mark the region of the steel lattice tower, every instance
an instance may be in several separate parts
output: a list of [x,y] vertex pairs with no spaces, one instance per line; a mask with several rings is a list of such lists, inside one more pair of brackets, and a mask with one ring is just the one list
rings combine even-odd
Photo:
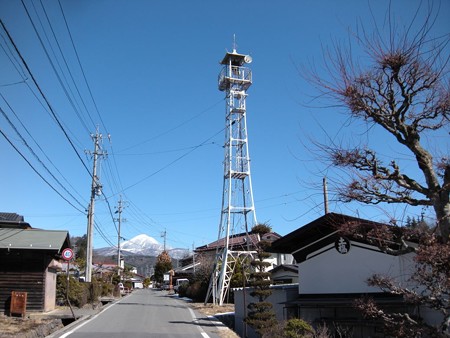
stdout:
[[219,75],[218,84],[220,91],[224,91],[226,95],[226,128],[224,149],[225,150],[222,207],[219,228],[218,244],[214,268],[205,302],[212,296],[214,304],[222,305],[227,294],[237,259],[253,254],[249,248],[249,241],[247,241],[247,251],[236,251],[229,237],[236,232],[248,232],[251,227],[257,224],[253,196],[250,171],[250,162],[248,146],[246,115],[246,107],[247,89],[252,85],[252,76],[251,69],[244,66],[252,61],[249,55],[237,54],[235,47],[232,53],[227,52],[221,63],[223,68]]

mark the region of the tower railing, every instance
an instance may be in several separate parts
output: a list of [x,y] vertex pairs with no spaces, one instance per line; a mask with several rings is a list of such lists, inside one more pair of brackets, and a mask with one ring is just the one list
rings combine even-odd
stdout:
[[237,66],[225,66],[221,71],[218,78],[219,86],[219,90],[223,91],[227,89],[229,85],[234,83],[242,85],[242,89],[246,90],[252,83],[252,73],[251,69],[247,67]]

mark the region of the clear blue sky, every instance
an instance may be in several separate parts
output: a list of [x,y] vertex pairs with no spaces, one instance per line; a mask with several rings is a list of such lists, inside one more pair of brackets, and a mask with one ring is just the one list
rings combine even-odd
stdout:
[[[386,25],[389,0],[368,1],[198,1],[62,0],[58,1],[0,0],[0,16],[31,71],[86,166],[92,168],[91,158],[83,151],[94,149],[90,135],[98,125],[104,137],[103,147],[109,156],[100,162],[99,176],[104,188],[104,196],[97,199],[95,219],[102,234],[95,230],[94,248],[108,246],[107,240],[117,244],[117,233],[105,200],[106,195],[113,213],[120,195],[125,202],[122,236],[129,239],[143,232],[162,242],[161,233],[167,229],[167,244],[173,247],[192,248],[217,240],[222,194],[222,170],[225,117],[224,93],[217,89],[217,77],[221,69],[219,63],[227,50],[231,51],[235,33],[238,52],[252,55],[253,82],[247,101],[247,118],[254,198],[258,221],[267,222],[283,236],[323,214],[323,199],[320,187],[323,175],[339,180],[339,175],[311,152],[313,141],[324,142],[329,138],[343,142],[382,144],[385,155],[404,156],[383,134],[376,131],[365,134],[360,124],[348,124],[348,118],[337,108],[326,108],[314,87],[300,76],[297,67],[314,63],[320,68],[324,65],[323,49],[332,45],[333,41],[346,42],[361,20],[370,33],[377,24],[381,32]],[[24,144],[4,116],[0,114],[0,128],[27,159],[74,207],[64,200],[39,177],[4,138],[0,135],[1,177],[0,211],[20,213],[33,227],[47,229],[68,229],[71,235],[85,234],[87,221],[84,211],[88,204],[91,182],[88,172],[59,127],[8,39],[4,30],[0,28],[0,106],[39,158],[65,188],[54,180]],[[403,206],[371,207],[354,204],[344,205],[336,202],[330,190],[330,210],[376,220],[385,220],[392,216],[402,221],[408,212],[418,214],[420,210],[407,209]],[[399,0],[391,3],[392,16],[400,27],[410,23],[421,1]],[[441,36],[450,32],[450,1],[433,1],[436,20],[431,36]],[[427,139],[434,149],[440,147],[448,154],[448,137]],[[417,23],[426,13],[426,4],[421,5]],[[354,48],[355,56],[365,63],[365,55]],[[414,162],[406,158],[406,162],[414,171]]]

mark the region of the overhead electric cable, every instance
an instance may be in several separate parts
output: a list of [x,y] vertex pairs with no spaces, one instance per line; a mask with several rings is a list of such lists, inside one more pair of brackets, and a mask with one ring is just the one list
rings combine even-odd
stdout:
[[83,67],[73,39],[65,14],[60,1],[58,0],[58,1],[60,8],[70,39],[73,48],[82,74],[87,88],[92,101],[103,128],[107,134],[109,134],[108,130],[106,127],[105,123],[104,123],[95,100],[91,89],[87,80],[87,78]]
[[95,228],[103,239],[107,242],[107,244],[111,246],[115,246],[111,241],[104,233],[100,226],[97,222],[94,222],[94,226]]
[[118,230],[114,216],[108,199],[105,195],[104,197],[108,207],[109,212],[113,222],[117,234],[119,233]]
[[[15,57],[15,55],[11,49],[10,44],[8,44],[5,38],[2,33],[2,38],[9,51],[9,54],[7,51],[3,45],[4,44],[1,44],[2,48],[5,53],[5,54],[11,62],[11,63],[18,73],[19,73],[23,80],[26,80],[27,78],[25,73],[23,69],[21,67],[21,71],[19,70],[20,64],[19,60]],[[14,61],[11,59],[14,58]],[[22,82],[17,82],[20,83]]]
[[53,167],[61,176],[64,180],[73,190],[82,200],[84,198],[72,185],[62,172],[60,171],[49,157],[36,140],[31,134],[27,127],[24,124],[4,96],[0,93],[0,97],[4,100],[6,104],[14,115],[22,127],[28,135],[33,141],[45,157]]
[[39,177],[53,190],[62,198],[75,209],[84,214],[86,214],[85,211],[79,209],[74,205],[66,198],[43,177],[34,167],[26,158],[20,151],[10,140],[4,132],[0,129],[0,132],[2,135],[7,141],[14,149],[26,162]]
[[22,62],[26,68],[39,92],[42,96],[51,112],[60,129],[61,129],[72,148],[75,152],[77,156],[88,173],[91,178],[92,176],[89,169],[84,162],[74,145],[58,118],[56,114],[45,95],[34,77],[34,76],[20,52],[11,37],[2,20],[0,18],[0,23],[3,28],[7,34],[16,51]]
[[128,147],[120,151],[121,152],[125,151],[156,139],[177,129],[195,119],[213,108],[223,101],[225,100],[223,98],[212,105],[205,109],[196,115],[182,122],[174,127],[167,130],[161,133],[150,138],[139,143]]
[[[192,146],[175,149],[170,150],[158,151],[142,153],[138,153],[116,154],[118,156],[137,156],[150,155],[163,154],[175,152],[179,152],[184,150],[195,149],[199,147],[197,144],[196,146]],[[200,146],[203,146],[217,144],[214,142],[208,142],[210,143],[205,143]]]
[[[200,144],[195,147],[172,161],[167,164],[151,174],[147,176],[135,183],[123,189],[122,192],[123,192],[135,186],[152,177],[165,169],[169,167],[183,158],[187,156],[194,151],[203,145],[223,131],[226,128],[223,128],[220,130],[212,136],[207,139]],[[116,193],[115,195],[111,195],[113,196],[117,195]]]
[[[75,104],[72,98],[69,94],[68,90],[65,85],[64,85],[60,75],[56,69],[55,65],[50,56],[32,18],[23,0],[22,0],[22,4],[34,30],[38,39],[49,62],[61,86],[70,104],[78,117],[86,132],[89,133],[89,128],[88,128],[75,105]],[[49,43],[50,47],[52,50],[55,57],[56,61],[59,66],[61,70],[62,75],[65,79],[67,83],[67,80],[57,59],[50,42]],[[45,37],[49,40],[45,31],[43,27],[42,28]],[[42,26],[39,16],[38,15],[38,19]],[[69,89],[71,92],[70,86],[67,86]],[[33,5],[34,8],[34,2]],[[70,74],[70,69],[69,72]]]
[[[47,14],[47,12],[41,0],[40,3],[46,18],[54,39],[59,50],[67,70],[69,74],[76,91],[91,123],[91,125],[95,127],[95,123],[92,118],[80,92],[66,59],[63,52],[56,35],[50,20]],[[69,97],[68,97],[75,111],[86,131],[89,132],[89,127],[88,127],[78,111],[76,109]],[[68,85],[69,90],[71,91],[73,96],[76,97],[71,90],[70,86]],[[62,73],[64,77],[65,77],[61,67],[60,68]],[[49,41],[44,29],[43,28],[44,33]],[[78,101],[75,101],[79,109]],[[56,61],[58,62],[56,56],[55,56]],[[37,12],[35,8],[36,14]],[[41,25],[43,27],[42,22]],[[50,41],[49,44],[51,46]],[[67,78],[66,81],[67,83]],[[56,73],[56,69],[55,70]]]
[[23,143],[29,150],[32,154],[43,167],[47,172],[59,185],[68,194],[78,203],[81,208],[83,208],[83,204],[78,201],[55,176],[43,162],[31,147],[12,122],[8,117],[4,110],[0,107],[0,111],[11,127],[16,133]]

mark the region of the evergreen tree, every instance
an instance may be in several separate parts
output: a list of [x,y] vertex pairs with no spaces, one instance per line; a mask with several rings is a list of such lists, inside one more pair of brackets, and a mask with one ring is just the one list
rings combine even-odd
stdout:
[[160,255],[158,255],[156,264],[155,265],[155,270],[154,274],[156,282],[163,283],[164,273],[166,273],[172,269],[172,260],[167,251],[163,251]]
[[75,253],[75,262],[79,267],[81,270],[85,270],[86,260],[87,240],[87,236],[86,234],[81,237],[71,237],[70,241],[74,244],[73,245]]
[[[261,337],[267,329],[277,324],[272,304],[265,300],[273,293],[270,289],[271,282],[270,273],[265,270],[269,267],[270,263],[264,260],[270,257],[270,253],[266,251],[270,245],[270,242],[261,239],[258,244],[256,256],[254,260],[250,263],[255,271],[250,274],[250,286],[254,288],[250,295],[256,298],[258,302],[253,302],[248,305],[249,312],[244,321],[253,328]],[[271,231],[270,225],[260,224],[252,228],[252,233],[257,233],[261,236]]]

